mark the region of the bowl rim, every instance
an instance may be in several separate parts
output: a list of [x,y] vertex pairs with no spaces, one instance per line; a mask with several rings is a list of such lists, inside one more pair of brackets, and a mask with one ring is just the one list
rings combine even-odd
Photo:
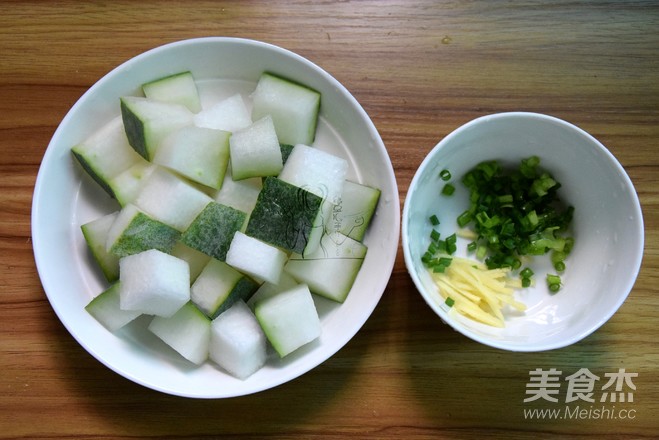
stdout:
[[48,289],[53,283],[52,276],[46,276],[47,258],[40,250],[48,239],[48,235],[40,228],[38,219],[43,217],[41,205],[46,194],[45,175],[46,164],[50,163],[59,152],[51,146],[57,143],[79,108],[109,80],[145,60],[162,52],[184,46],[200,44],[221,44],[226,43],[243,45],[273,52],[295,60],[307,67],[329,84],[342,96],[361,117],[366,125],[369,135],[388,160],[388,168],[381,171],[386,173],[387,186],[398,195],[398,186],[390,156],[383,141],[372,120],[362,106],[347,88],[323,68],[312,61],[292,51],[276,45],[262,41],[244,38],[217,36],[210,36],[180,40],[153,47],[130,58],[117,65],[101,77],[82,94],[68,110],[51,137],[43,155],[35,183],[31,211],[31,231],[33,255],[42,287],[51,306],[62,324],[78,343],[97,360],[116,373],[142,386],[168,394],[194,398],[224,398],[252,394],[282,385],[310,371],[331,357],[348,343],[363,326],[371,315],[384,293],[395,264],[400,234],[400,206],[398,196],[387,201],[387,211],[392,213],[387,232],[393,237],[390,241],[395,242],[380,274],[389,276],[377,283],[378,292],[363,311],[365,318],[343,337],[345,341],[331,345],[327,354],[305,366],[288,369],[280,378],[262,386],[249,386],[247,391],[217,395],[191,393],[171,387],[154,384],[153,380],[138,377],[99,355],[96,350],[81,338],[75,324],[64,318],[64,307],[58,302],[52,300]]
[[[522,111],[510,111],[484,115],[471,120],[456,128],[439,141],[426,155],[416,171],[411,181],[404,201],[402,213],[401,239],[406,268],[417,290],[427,304],[442,320],[455,330],[473,340],[487,346],[507,351],[518,352],[536,352],[553,350],[563,348],[579,342],[593,333],[607,322],[620,308],[631,292],[635,283],[641,268],[644,251],[645,236],[643,215],[641,204],[631,179],[622,165],[612,153],[596,138],[578,126],[565,120],[551,115],[534,112]],[[483,337],[456,322],[441,307],[437,307],[428,296],[418,275],[415,271],[410,249],[409,222],[410,207],[409,203],[414,189],[417,185],[425,169],[430,166],[434,157],[442,148],[456,137],[476,125],[493,121],[516,118],[524,121],[536,120],[558,125],[575,132],[585,138],[607,158],[610,163],[614,166],[625,183],[625,187],[634,189],[632,203],[635,209],[636,230],[639,231],[638,241],[639,245],[634,253],[635,257],[630,274],[624,290],[610,308],[608,313],[602,316],[583,331],[559,342],[533,345],[515,345]]]

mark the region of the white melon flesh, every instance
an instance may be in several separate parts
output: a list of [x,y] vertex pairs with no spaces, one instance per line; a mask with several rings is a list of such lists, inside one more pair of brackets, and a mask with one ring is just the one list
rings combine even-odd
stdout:
[[195,364],[199,365],[208,359],[208,354],[211,329],[211,321],[193,304],[189,302],[185,304],[170,317],[154,317],[148,326],[149,330],[175,350],[186,359]]
[[81,226],[81,230],[94,259],[101,269],[108,282],[115,282],[119,277],[119,258],[108,251],[106,245],[109,232],[119,213],[118,211],[106,215],[86,223]]
[[215,259],[211,259],[191,287],[191,300],[199,309],[212,319],[230,307],[237,301],[243,301],[248,299],[254,293],[258,286],[255,282],[226,263]]
[[179,177],[166,170],[160,168],[153,171],[144,184],[140,193],[134,201],[135,205],[153,218],[182,232],[186,230],[192,222],[212,199],[207,195]]
[[200,99],[194,78],[191,72],[187,71],[155,80],[145,84],[142,87],[144,93],[147,98],[153,99],[159,101],[183,105],[191,111],[195,113],[199,112],[201,109]]
[[121,117],[116,117],[79,144],[75,145],[71,151],[89,175],[107,191],[110,195],[115,196],[110,185],[110,180],[142,159],[128,143]]
[[266,115],[271,115],[274,121],[278,137],[281,143],[293,145],[299,143],[310,144],[314,141],[318,119],[321,97],[319,92],[284,78],[268,73],[262,74],[252,95],[253,106],[252,111],[252,117],[255,121]]
[[113,192],[114,196],[122,207],[133,202],[141,190],[144,183],[157,166],[139,157],[138,161],[130,167],[109,180],[109,185]]
[[174,246],[170,254],[187,262],[190,269],[190,283],[193,283],[209,261],[211,257],[178,241]]
[[267,343],[265,335],[252,311],[242,301],[238,301],[212,321],[209,354],[210,359],[232,375],[243,380],[250,376],[257,371],[265,364],[267,357]]
[[126,310],[138,311],[145,314],[170,317],[190,299],[190,275],[188,262],[154,249],[125,257],[120,260],[120,287],[121,309]]
[[193,113],[184,105],[168,103],[146,98],[131,96],[120,97],[122,117],[127,138],[134,150],[147,160],[151,161],[160,144],[166,136],[183,127],[192,124]]
[[333,208],[331,217],[331,221],[326,223],[326,228],[328,232],[332,232],[336,231],[348,236],[361,242],[374,214],[380,195],[380,190],[369,186],[346,180],[344,184],[343,192],[339,202]]
[[231,167],[228,166],[221,188],[215,195],[214,199],[219,203],[226,205],[244,212],[248,214],[253,210],[262,187],[262,179],[257,177],[240,180],[234,180],[232,176]]
[[284,357],[319,337],[321,333],[321,327],[318,315],[311,293],[306,285],[302,284],[291,289],[257,302],[255,308],[255,314],[268,339],[280,357]]
[[120,283],[114,283],[106,290],[90,301],[85,308],[94,318],[111,332],[116,332],[142,314],[137,311],[122,310],[120,307]]
[[256,303],[261,300],[265,299],[292,288],[299,284],[291,275],[284,271],[281,273],[279,281],[277,284],[269,282],[264,282],[249,299],[246,303],[253,311]]
[[276,176],[282,170],[283,162],[281,151],[271,116],[266,116],[243,129],[233,133],[230,139],[230,156],[233,179],[238,180],[254,177]]
[[165,138],[155,154],[153,162],[173,170],[195,182],[219,190],[223,180],[229,160],[229,139],[230,133],[225,131],[193,126],[188,126],[176,131]]
[[252,124],[252,119],[243,99],[240,94],[235,94],[216,103],[206,109],[204,109],[194,116],[194,123],[196,126],[233,132],[243,129]]
[[366,246],[351,238],[337,232],[323,236],[319,246],[314,252],[305,255],[293,254],[285,266],[284,270],[295,278],[298,282],[307,284],[312,292],[338,302],[344,302],[353,285],[367,252]]
[[232,266],[238,270],[260,281],[266,281],[277,284],[281,275],[283,267],[287,259],[287,254],[279,249],[252,237],[248,236],[238,230],[234,236],[226,256],[226,263]]
[[278,177],[282,180],[296,186],[304,189],[336,205],[341,197],[348,168],[347,160],[318,149],[301,144],[294,147]]

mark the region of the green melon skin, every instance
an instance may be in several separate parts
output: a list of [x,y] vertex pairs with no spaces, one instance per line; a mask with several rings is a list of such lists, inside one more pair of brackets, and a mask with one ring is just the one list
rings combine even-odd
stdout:
[[179,231],[165,224],[151,218],[142,212],[138,212],[121,234],[110,247],[110,253],[118,257],[123,257],[135,254],[151,249],[156,249],[166,253],[170,253],[179,239],[181,234]]
[[227,252],[236,231],[242,230],[247,217],[247,213],[216,202],[210,202],[201,212],[184,232],[181,237],[181,242],[188,246],[214,258],[221,261],[225,261]]
[[222,261],[211,259],[191,287],[191,300],[196,306],[210,318],[213,319],[229,308],[237,301],[248,301],[257,289],[260,286],[253,280]]
[[120,98],[120,105],[123,123],[128,141],[135,151],[148,161],[152,161],[158,147],[164,138],[168,135],[187,125],[191,124],[193,115],[188,108],[182,105],[163,102],[140,97],[126,96]]
[[294,145],[280,143],[280,148],[282,156],[282,160],[284,164],[285,164],[288,158],[292,152],[294,147]]
[[249,220],[245,233],[250,236],[272,245],[291,252],[303,253],[315,228],[317,228],[317,219],[321,210],[323,199],[303,189],[290,184],[275,177],[266,177],[263,186]]

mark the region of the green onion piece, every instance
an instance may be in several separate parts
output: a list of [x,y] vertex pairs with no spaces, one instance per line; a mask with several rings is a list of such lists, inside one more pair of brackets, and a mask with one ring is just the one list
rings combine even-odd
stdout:
[[451,179],[451,172],[446,169],[445,169],[441,171],[439,175],[440,177],[443,181],[447,181]]
[[531,279],[529,278],[522,277],[521,280],[521,286],[525,288],[530,287],[531,283]]
[[449,307],[454,307],[452,306],[456,303],[455,302],[451,297],[447,297],[445,301],[445,304]]
[[477,247],[477,243],[474,241],[472,242],[470,242],[467,246],[467,251],[469,252],[473,252],[475,251]]
[[525,278],[531,278],[534,274],[533,270],[527,267],[520,272],[520,277]]
[[440,257],[439,260],[439,264],[441,264],[445,266],[446,267],[450,266],[451,262],[452,262],[452,258],[448,257]]
[[440,238],[440,234],[437,230],[433,229],[431,232],[430,237],[433,242],[437,242]]
[[432,215],[429,219],[432,225],[435,226],[439,225],[440,223],[440,221],[437,215]]
[[513,200],[513,198],[512,194],[505,194],[507,195],[502,195],[497,197],[498,202],[503,205],[506,204],[512,204]]
[[487,247],[484,245],[480,245],[477,247],[476,254],[476,258],[480,260],[483,260],[485,257],[487,253]]
[[459,215],[457,219],[457,223],[459,227],[463,227],[470,223],[472,219],[472,215],[470,211],[466,211]]
[[444,195],[448,196],[452,195],[455,191],[455,186],[449,183],[448,183],[446,184],[445,184],[441,192]]
[[433,273],[444,273],[446,268],[446,266],[441,264],[437,264],[433,266]]
[[457,248],[457,237],[455,233],[446,238],[445,242],[446,244],[446,251],[448,254],[452,254],[456,252]]
[[560,276],[552,274],[547,274],[546,279],[547,284],[550,291],[552,292],[556,292],[560,290],[561,286],[561,280]]
[[566,237],[565,239],[565,243],[563,251],[567,256],[570,253],[573,248],[574,244],[574,238],[572,237]]

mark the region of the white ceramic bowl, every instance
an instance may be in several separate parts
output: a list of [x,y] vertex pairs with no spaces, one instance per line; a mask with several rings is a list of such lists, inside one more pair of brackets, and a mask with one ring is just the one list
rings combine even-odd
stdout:
[[[428,305],[446,322],[459,332],[483,344],[513,351],[539,351],[560,348],[579,341],[604,324],[622,305],[633,286],[641,264],[644,236],[642,213],[632,182],[614,156],[598,141],[578,127],[553,117],[531,113],[514,112],[485,116],[467,123],[444,138],[424,159],[412,181],[404,204],[402,224],[402,237],[405,262],[415,284]],[[445,236],[457,230],[456,217],[468,207],[468,192],[458,179],[480,161],[496,159],[511,166],[532,155],[541,157],[541,167],[549,170],[562,185],[559,193],[562,200],[575,207],[572,230],[575,241],[574,249],[566,261],[567,269],[562,275],[564,287],[556,294],[549,294],[544,278],[551,266],[548,258],[535,257],[536,286],[518,291],[515,296],[529,308],[525,313],[507,317],[505,328],[501,329],[479,324],[454,313],[439,299],[439,294],[420,258],[427,248],[431,227],[428,217],[437,213],[442,221],[440,232]],[[452,197],[438,197],[444,182],[437,176],[442,169],[449,169],[457,190]],[[465,240],[461,240],[457,255],[467,256]]]
[[[300,56],[271,44],[241,39],[212,37],[177,42],[153,49],[126,62],[110,72],[84,94],[64,118],[48,146],[37,179],[33,201],[32,234],[35,257],[41,281],[53,309],[69,331],[86,350],[114,371],[144,386],[170,394],[201,398],[221,398],[248,394],[267,389],[294,379],[329,358],[352,338],[372,313],[386,286],[393,267],[398,244],[400,213],[397,185],[390,160],[379,134],[367,114],[347,89],[321,68]],[[321,112],[315,145],[346,158],[351,166],[349,177],[380,188],[382,196],[365,242],[370,248],[354,286],[345,303],[340,305],[318,300],[323,334],[319,340],[302,348],[283,360],[271,359],[265,367],[244,381],[234,379],[210,363],[194,368],[138,324],[129,326],[117,334],[109,333],[84,310],[84,306],[106,286],[90,257],[80,230],[81,224],[117,209],[116,205],[84,175],[72,159],[70,148],[120,112],[118,97],[137,93],[143,82],[190,69],[198,81],[203,96],[216,100],[237,92],[250,93],[263,70],[274,72],[319,90],[322,94]]]

